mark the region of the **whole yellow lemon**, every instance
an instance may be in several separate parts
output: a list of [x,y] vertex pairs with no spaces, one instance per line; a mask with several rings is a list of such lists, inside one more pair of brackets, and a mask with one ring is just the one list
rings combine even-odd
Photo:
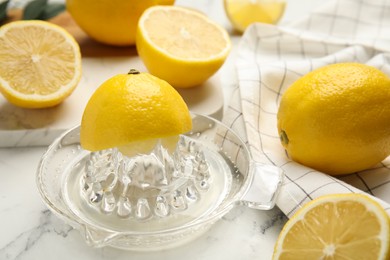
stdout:
[[135,37],[138,20],[144,10],[151,6],[158,4],[174,4],[174,1],[160,0],[66,0],[66,6],[68,11],[79,26],[92,38],[99,42],[110,45],[121,46],[131,45],[135,44]]
[[281,141],[288,154],[294,161],[332,175],[346,174],[366,169],[380,162],[390,154],[390,80],[387,75],[375,68],[367,65],[355,63],[341,63],[322,67],[307,74],[291,85],[282,96],[277,117],[277,126]]

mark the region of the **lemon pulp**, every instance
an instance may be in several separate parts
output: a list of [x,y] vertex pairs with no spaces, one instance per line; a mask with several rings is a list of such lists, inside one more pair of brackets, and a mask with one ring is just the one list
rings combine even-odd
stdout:
[[185,8],[176,6],[156,6],[150,8],[144,12],[139,21],[137,32],[136,43],[137,50],[140,57],[150,73],[169,82],[172,86],[184,88],[197,86],[204,82],[216,72],[223,64],[230,50],[231,46],[230,40],[226,30],[199,12]]
[[333,194],[320,197],[308,203],[295,213],[285,225],[278,238],[275,246],[273,260],[312,259],[380,259],[385,260],[389,253],[390,231],[390,227],[389,218],[385,211],[377,202],[365,195],[357,194]]
[[28,108],[42,108],[54,106],[60,103],[71,94],[76,87],[81,77],[81,56],[79,46],[72,36],[62,28],[48,22],[34,21],[18,21],[9,23],[1,27],[0,32],[0,90],[5,97],[12,103],[18,106]]

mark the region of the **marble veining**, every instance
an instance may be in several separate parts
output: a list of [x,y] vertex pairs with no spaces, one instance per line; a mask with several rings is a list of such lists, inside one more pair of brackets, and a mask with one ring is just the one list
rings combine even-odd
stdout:
[[66,238],[68,234],[72,229],[71,227],[62,223],[57,223],[56,225],[57,220],[49,210],[45,209],[46,210],[41,211],[38,225],[34,226],[15,237],[0,249],[0,259],[17,259],[24,258],[29,252],[40,240],[44,235],[51,233]]
[[270,259],[276,238],[285,222],[278,208],[268,211],[261,211],[250,209],[244,206],[237,206],[227,214],[202,236],[190,243],[176,248],[147,253],[132,252],[110,248],[94,248],[87,246],[80,233],[69,226],[46,208],[41,200],[35,185],[35,173],[37,165],[45,147],[31,147],[29,148],[0,148],[0,259],[32,260],[37,259],[81,259],[85,260],[132,259],[148,260],[167,259],[180,259],[185,258],[190,260],[211,259],[225,259],[229,260],[238,259],[248,260],[253,259]]

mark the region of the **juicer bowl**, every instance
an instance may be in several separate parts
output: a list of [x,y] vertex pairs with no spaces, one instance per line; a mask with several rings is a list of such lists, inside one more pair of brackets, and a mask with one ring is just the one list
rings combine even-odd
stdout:
[[[217,221],[236,205],[243,204],[249,207],[264,210],[270,209],[275,205],[275,201],[282,182],[283,172],[279,167],[263,165],[253,161],[245,143],[228,127],[216,120],[207,116],[192,114],[193,129],[180,137],[189,140],[202,150],[202,155],[207,162],[211,180],[206,190],[202,188],[203,179],[187,175],[186,180],[176,181],[181,185],[166,185],[159,189],[157,183],[153,182],[153,194],[150,190],[151,184],[136,187],[138,193],[126,194],[128,201],[128,214],[123,215],[119,205],[120,195],[115,195],[113,186],[123,188],[123,183],[111,185],[109,191],[111,204],[106,204],[102,198],[95,207],[96,195],[91,199],[90,191],[95,183],[86,187],[86,170],[90,165],[91,152],[83,149],[80,145],[80,125],[65,132],[52,143],[42,157],[38,167],[36,181],[41,196],[44,202],[51,211],[80,232],[88,244],[94,247],[110,246],[123,249],[139,251],[165,249],[186,243],[202,235]],[[181,192],[188,195],[180,198],[185,207],[177,207],[178,196]],[[162,195],[167,202],[161,207]],[[117,180],[110,173],[109,180]],[[89,191],[88,196],[84,196],[87,189]],[[188,194],[189,186],[193,192]],[[143,155],[136,160],[143,160]],[[137,174],[138,184],[141,183]],[[101,194],[107,191],[103,188]]]

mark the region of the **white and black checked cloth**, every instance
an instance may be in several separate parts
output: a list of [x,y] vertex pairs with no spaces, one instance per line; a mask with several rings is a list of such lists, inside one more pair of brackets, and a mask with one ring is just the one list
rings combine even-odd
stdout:
[[369,64],[378,68],[390,76],[390,0],[333,0],[327,2],[316,10],[301,19],[283,27],[263,24],[254,24],[247,29],[240,42],[236,61],[237,77],[237,86],[224,116],[224,121],[244,139],[256,161],[281,167],[285,172],[285,179],[277,203],[278,207],[289,217],[300,207],[307,202],[319,196],[334,193],[365,193],[377,198],[390,216],[390,157],[371,169],[336,178],[303,166],[287,158],[278,138],[276,116],[281,95],[294,81],[311,71],[324,65],[343,62],[356,62]]

